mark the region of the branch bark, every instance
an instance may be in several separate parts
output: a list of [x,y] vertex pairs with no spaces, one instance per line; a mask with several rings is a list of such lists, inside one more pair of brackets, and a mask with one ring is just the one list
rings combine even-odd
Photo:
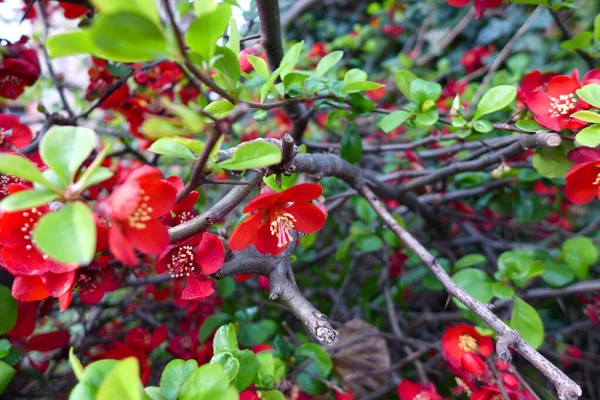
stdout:
[[[569,400],[576,399],[582,395],[581,387],[533,348],[491,311],[488,305],[478,301],[457,285],[445,271],[434,256],[414,237],[399,224],[380,201],[378,197],[366,186],[357,189],[365,198],[383,221],[403,242],[406,246],[417,255],[445,288],[447,292],[465,305],[474,312],[485,322],[500,335],[499,340],[503,346],[511,346],[548,378],[555,386],[561,400]],[[501,354],[506,357],[506,353]]]

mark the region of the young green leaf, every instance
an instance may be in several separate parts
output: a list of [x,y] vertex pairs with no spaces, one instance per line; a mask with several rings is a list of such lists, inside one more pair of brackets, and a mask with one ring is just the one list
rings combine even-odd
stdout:
[[315,363],[320,376],[327,377],[331,371],[333,364],[331,359],[328,353],[320,346],[316,344],[312,343],[306,343],[296,348],[295,353],[294,353],[296,357],[301,356],[307,357],[313,360]]
[[293,71],[296,65],[301,52],[303,47],[304,42],[302,41],[297,43],[288,50],[283,57],[279,67],[280,72],[279,73],[282,78],[285,78],[286,75]]
[[598,251],[594,243],[589,238],[582,236],[568,238],[563,244],[562,249],[562,254],[565,260],[575,275],[581,280],[586,280],[588,276],[589,267],[598,261]]
[[59,194],[49,189],[41,189],[37,190],[33,189],[34,190],[23,190],[5,197],[0,203],[0,210],[12,212],[29,209],[34,207],[38,207],[56,199],[59,198]]
[[582,121],[590,123],[599,124],[600,124],[600,114],[590,111],[579,111],[570,115],[572,116],[570,117],[576,118]]
[[96,140],[96,134],[91,130],[87,128],[71,126],[56,126],[49,129],[45,136],[42,139],[40,145],[40,154],[45,164],[57,174],[65,185],[72,183],[75,176],[82,164],[88,157],[94,148]]
[[25,157],[17,154],[2,153],[0,156],[0,173],[14,176],[33,183],[36,183],[46,188],[51,189],[57,192],[61,191],[41,173],[35,164]]
[[270,73],[266,62],[263,58],[251,55],[248,55],[247,57],[249,61],[252,65],[254,69],[255,72],[261,77],[265,78],[265,79],[269,78]]
[[534,308],[520,298],[516,296],[513,299],[513,310],[511,320],[511,328],[516,329],[524,340],[534,348],[538,348],[544,341],[544,327],[542,321],[537,312]]
[[235,327],[232,323],[225,325],[221,326],[217,331],[213,340],[213,348],[215,354],[220,352],[227,351],[238,350],[238,345],[236,335]]
[[87,206],[80,202],[66,204],[60,211],[46,214],[40,219],[33,230],[33,237],[37,246],[45,253],[57,261],[64,263],[76,263],[80,265],[88,265],[93,258],[96,245],[96,228],[93,215]]
[[69,351],[69,363],[74,374],[80,382],[84,379],[83,378],[84,369],[80,361],[74,353],[74,349],[72,346]]
[[205,364],[194,371],[191,375],[185,382],[181,390],[179,400],[208,400],[221,399],[227,392],[229,385],[229,378],[222,368],[220,364]]
[[318,64],[316,68],[316,74],[319,79],[323,78],[327,72],[341,60],[343,56],[343,51],[335,51],[330,53],[321,59]]
[[169,362],[166,366],[161,375],[160,384],[161,389],[165,397],[169,400],[174,400],[178,399],[182,388],[185,382],[192,374],[192,373],[198,369],[197,361],[193,359],[186,361],[177,359]]
[[418,78],[411,81],[410,86],[410,99],[416,103],[420,106],[428,100],[435,102],[439,98],[442,89],[441,85],[435,82],[431,82]]
[[405,70],[401,70],[396,72],[395,77],[395,82],[397,87],[404,96],[410,101],[414,101],[411,95],[411,85],[414,80],[418,79],[416,75],[409,71]]
[[575,140],[579,143],[585,146],[592,147],[597,147],[600,143],[600,124],[596,124],[587,127],[578,132],[575,137]]
[[142,400],[142,395],[141,390],[142,386],[139,376],[139,364],[137,358],[133,357],[129,357],[121,361],[111,369],[102,382],[98,389],[96,400]]
[[2,394],[8,386],[13,378],[17,371],[5,362],[0,359],[0,394]]
[[0,314],[3,318],[0,318],[0,335],[3,335],[10,331],[14,326],[17,320],[18,313],[16,300],[12,297],[11,290],[4,286],[0,284]]
[[129,13],[146,17],[149,20],[158,25],[160,24],[160,18],[157,9],[156,4],[154,0],[130,0],[126,1],[118,0],[92,0],[92,2],[99,11],[104,14]]
[[354,92],[363,91],[367,91],[377,89],[385,86],[377,82],[365,81],[353,81],[355,82],[350,82],[346,84],[343,88],[343,90],[349,93]]
[[229,25],[229,39],[227,43],[227,47],[236,55],[240,52],[240,40],[239,31],[237,26],[237,22],[235,18],[231,18]]
[[516,96],[516,87],[505,85],[501,85],[493,88],[484,94],[479,103],[475,114],[473,118],[474,121],[485,115],[489,114],[502,109],[509,105],[513,101]]
[[224,169],[231,170],[244,170],[263,167],[277,164],[281,162],[281,150],[274,144],[263,141],[257,141],[255,142],[250,142],[240,145],[231,158],[219,163],[218,166]]
[[54,58],[74,55],[83,54],[88,54],[93,52],[93,44],[91,32],[88,30],[79,30],[77,31],[54,35],[49,37],[46,42],[47,49],[50,57]]
[[168,156],[177,157],[190,160],[195,160],[196,156],[185,144],[181,143],[178,139],[182,139],[184,138],[170,137],[161,138],[153,143],[148,150],[154,153],[163,155]]
[[206,63],[209,63],[215,53],[218,39],[222,36],[225,30],[228,26],[231,18],[231,6],[224,3],[219,3],[215,8],[200,15],[192,22],[185,36],[185,40],[192,50],[200,55]]
[[227,351],[217,353],[213,356],[210,362],[212,364],[220,364],[223,368],[224,372],[228,375],[230,382],[233,381],[240,370],[240,363],[238,359],[234,357],[232,352]]
[[600,84],[592,83],[594,84],[589,84],[580,89],[576,91],[577,96],[578,96],[587,103],[595,107],[600,108]]
[[360,134],[357,129],[353,124],[348,124],[344,133],[341,143],[340,156],[347,161],[351,163],[357,163],[361,158],[363,153],[362,140]]

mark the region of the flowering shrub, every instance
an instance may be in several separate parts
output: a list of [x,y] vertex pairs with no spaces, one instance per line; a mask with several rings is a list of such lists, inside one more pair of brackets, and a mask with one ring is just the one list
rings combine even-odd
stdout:
[[594,397],[594,370],[600,308],[597,211],[600,186],[600,10],[592,1],[579,9],[571,0],[453,0],[430,2],[372,1],[368,2],[163,0],[0,0],[3,24],[0,47],[0,395],[7,398],[244,400],[398,398],[405,400],[473,399],[480,400]]

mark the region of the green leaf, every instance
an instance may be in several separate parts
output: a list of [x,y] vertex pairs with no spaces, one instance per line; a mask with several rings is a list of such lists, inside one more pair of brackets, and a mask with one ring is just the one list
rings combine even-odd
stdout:
[[144,16],[155,24],[160,24],[160,20],[155,1],[153,0],[130,0],[126,1],[118,0],[92,0],[95,7],[103,14],[113,14],[123,12]]
[[600,143],[600,124],[595,124],[597,125],[592,125],[587,127],[583,129],[578,133],[576,134],[575,139],[577,142],[585,146],[592,147],[597,147]]
[[89,30],[80,30],[72,32],[66,33],[51,36],[47,39],[46,44],[49,55],[53,58],[68,56],[72,55],[87,54],[93,52],[93,43],[91,33]]
[[498,298],[500,299],[507,300],[513,297],[514,295],[514,290],[513,288],[509,286],[499,282],[496,282],[491,285],[493,295]]
[[69,358],[68,356],[69,363],[73,372],[76,377],[80,382],[83,381],[84,368],[83,367],[80,361],[74,353],[74,349],[72,346],[69,351]]
[[588,51],[592,41],[592,33],[588,31],[582,31],[572,38],[561,43],[561,47],[565,49],[574,50],[581,50],[586,52]]
[[284,397],[283,393],[278,390],[272,390],[264,392],[263,393],[263,400],[286,400],[285,395]]
[[229,170],[245,170],[279,164],[281,161],[281,150],[274,144],[263,141],[255,141],[240,145],[231,158],[218,164],[219,167]]
[[55,126],[50,128],[41,141],[40,146],[40,154],[44,163],[58,175],[65,184],[70,184],[84,161],[88,158],[94,148],[96,140],[96,134],[90,129],[81,127],[69,126]]
[[162,373],[160,381],[160,385],[163,395],[169,400],[175,400],[179,397],[182,387],[186,381],[198,367],[197,361],[193,359],[187,361],[175,359],[169,362],[166,366]]
[[410,87],[411,88],[412,81],[418,79],[416,75],[409,71],[405,70],[398,70],[395,75],[395,82],[397,87],[400,91],[407,99],[411,101],[416,101],[412,99]]
[[486,133],[490,132],[494,129],[493,125],[490,121],[486,120],[476,120],[474,126],[473,126],[475,130],[481,133]]
[[58,190],[54,184],[47,179],[37,167],[37,166],[28,159],[23,156],[15,154],[3,153],[0,156],[0,173],[14,176],[33,183],[36,183],[48,189]]
[[247,349],[240,352],[237,356],[240,364],[240,368],[234,382],[237,389],[241,391],[248,387],[254,380],[258,371],[258,361],[256,355],[250,350]]
[[590,111],[578,111],[578,112],[571,114],[571,116],[580,120],[583,121],[596,124],[600,124],[600,114]]
[[264,342],[267,338],[269,336],[275,333],[277,326],[272,320],[262,320],[256,323],[250,323],[242,324],[238,334],[238,338],[241,344],[248,347],[254,346]]
[[378,236],[374,235],[361,235],[356,238],[356,242],[357,248],[361,251],[370,252],[379,250],[383,244],[382,240]]
[[118,364],[117,360],[108,359],[96,361],[86,366],[82,378],[82,383],[85,383],[97,388],[99,387],[109,372]]
[[455,266],[454,264],[455,269],[461,269],[471,267],[478,265],[487,263],[487,258],[483,254],[477,253],[469,254],[462,257],[456,261]]
[[229,24],[229,39],[227,43],[227,47],[237,56],[240,51],[240,37],[236,19],[231,17]]
[[2,394],[8,386],[16,373],[16,370],[14,369],[5,362],[0,360],[0,394]]
[[363,81],[367,80],[367,73],[362,70],[357,68],[354,68],[349,70],[345,73],[343,81],[345,85],[346,85],[353,82]]
[[296,357],[301,356],[308,357],[314,361],[319,373],[323,377],[327,377],[331,371],[333,364],[331,359],[329,355],[323,348],[316,344],[312,343],[305,343],[296,348],[295,353],[294,353]]
[[428,100],[435,101],[439,98],[442,89],[441,85],[435,82],[431,82],[418,78],[411,81],[410,90],[411,100],[416,103],[420,106]]
[[220,364],[223,368],[224,372],[228,375],[230,382],[234,380],[238,373],[240,369],[240,363],[237,358],[234,357],[233,353],[226,351],[228,352],[220,352],[215,354],[212,358],[210,362],[212,364]]
[[17,301],[12,297],[11,290],[4,286],[0,284],[0,315],[2,316],[0,319],[0,335],[4,335],[12,329],[16,323],[18,314]]
[[415,123],[419,126],[423,126],[428,127],[434,124],[438,121],[439,116],[437,111],[435,110],[429,110],[429,111],[422,113],[417,113],[415,117]]
[[6,339],[0,339],[0,358],[3,358],[9,354],[11,349],[11,342]]
[[213,348],[215,354],[226,351],[238,350],[239,349],[237,341],[235,327],[233,323],[229,323],[220,327],[215,334],[213,341]]
[[513,299],[513,310],[511,320],[511,328],[516,329],[524,340],[534,348],[538,348],[544,341],[544,329],[542,321],[536,310],[527,303],[518,297],[516,295]]
[[380,123],[380,127],[385,133],[389,133],[401,125],[412,115],[410,112],[403,110],[399,110],[391,113],[386,116],[382,119]]
[[321,59],[318,64],[316,68],[316,74],[319,79],[323,78],[327,72],[341,60],[343,56],[343,51],[335,51],[330,53]]
[[185,36],[185,40],[192,50],[200,55],[206,63],[209,63],[215,53],[217,42],[227,28],[231,17],[231,6],[224,3],[219,3],[215,8],[200,15],[192,22]]
[[97,396],[97,400],[142,400],[142,396],[140,391],[141,383],[139,376],[139,366],[137,358],[133,357],[129,357],[117,363],[106,376],[98,389]]
[[214,331],[216,329],[225,323],[231,320],[231,315],[222,312],[213,315],[207,318],[203,323],[199,331],[198,336],[200,343],[204,343],[208,338]]
[[146,397],[147,397],[151,400],[168,400],[164,395],[160,388],[155,386],[149,386],[144,389]]
[[515,123],[515,124],[518,128],[524,131],[529,132],[534,132],[532,133],[545,129],[534,120],[520,120]]
[[346,84],[343,88],[347,93],[362,91],[367,91],[377,89],[385,86],[377,82],[365,81],[357,81],[351,82]]
[[226,82],[226,87],[232,90],[236,88],[241,73],[240,66],[238,61],[237,54],[233,53],[229,48],[220,46],[216,48],[214,64],[215,69],[221,72],[228,78],[223,80]]
[[153,143],[148,150],[155,153],[168,156],[177,157],[190,160],[195,160],[196,156],[189,148],[173,139],[177,139],[178,138],[163,137]]
[[84,181],[79,180],[77,184],[82,183],[81,187],[79,187],[79,190],[82,191],[90,187],[109,179],[113,176],[113,172],[109,168],[103,167],[98,167],[87,177],[88,178]]
[[210,400],[221,399],[227,392],[229,385],[229,378],[223,371],[222,366],[215,364],[205,364],[194,371],[190,377],[186,381],[180,393],[179,400]]
[[362,142],[361,136],[354,124],[348,124],[346,128],[343,136],[341,142],[340,156],[347,161],[351,163],[357,163],[361,159],[363,151]]
[[223,118],[227,116],[235,106],[227,100],[222,99],[212,102],[204,108],[205,112],[211,115],[215,118]]
[[[493,281],[489,277],[484,271],[477,269],[467,268],[461,270],[453,275],[452,278],[458,286],[459,286],[476,299],[484,303],[488,303],[493,297],[492,286]],[[462,303],[456,303],[463,306]]]
[[572,143],[567,143],[565,141],[560,146],[553,148],[549,148],[545,147],[538,150],[537,151],[532,160],[533,166],[541,176],[549,178],[560,178],[565,176],[565,175],[574,164],[568,159],[567,154],[569,150],[573,147]]
[[302,42],[297,43],[290,48],[283,57],[278,69],[279,69],[279,73],[282,78],[285,78],[286,75],[293,71],[295,67],[303,47],[303,40]]
[[565,260],[577,277],[581,280],[587,280],[589,267],[597,262],[598,258],[598,251],[594,243],[589,238],[581,236],[571,237],[564,242],[562,248],[562,254]]
[[600,84],[593,83],[595,84],[589,84],[580,89],[576,91],[577,96],[578,96],[587,103],[595,107],[600,108]]
[[77,383],[69,395],[69,400],[96,400],[97,392],[97,387],[91,385],[86,383]]
[[33,189],[34,190],[23,190],[5,197],[0,203],[0,209],[4,211],[8,211],[12,212],[29,209],[34,207],[38,207],[56,199],[60,196],[53,191],[48,189],[41,189],[37,190]]
[[502,109],[509,105],[513,101],[516,96],[516,87],[505,85],[501,85],[493,88],[484,94],[479,103],[475,114],[472,120],[476,120],[483,116]]
[[574,274],[570,267],[567,263],[563,262],[558,263],[551,260],[546,260],[543,264],[544,271],[542,277],[545,282],[549,285],[553,287],[561,287],[566,285],[571,282],[574,278]]
[[95,17],[91,29],[91,37],[93,44],[91,51],[97,56],[111,60],[123,62],[138,62],[155,60],[168,55],[168,43],[161,26],[142,15],[124,12],[116,14],[101,14]]
[[594,20],[593,35],[594,46],[598,46],[600,42],[600,14],[597,14]]
[[261,122],[266,121],[268,117],[268,115],[266,111],[264,110],[257,110],[257,111],[253,113],[253,117],[256,121]]
[[270,73],[269,70],[268,66],[266,62],[263,58],[255,56],[249,55],[247,57],[249,61],[253,67],[255,72],[260,76],[266,79],[269,78]]
[[153,116],[146,119],[140,127],[141,132],[149,139],[158,139],[162,137],[177,136],[189,135],[189,131],[185,130],[180,122],[167,117],[157,116]]
[[[284,87],[287,88],[295,84],[299,84],[299,83],[303,82],[310,77],[309,73],[297,71],[293,71],[293,72],[288,73],[283,80]],[[298,86],[302,87],[302,84]]]
[[96,244],[96,228],[93,215],[87,206],[83,202],[68,203],[59,211],[46,214],[40,219],[33,230],[33,238],[40,249],[54,259],[63,263],[76,263],[80,265],[87,265],[93,260]]
[[188,134],[193,133],[191,134],[201,133],[205,126],[204,120],[202,116],[195,110],[184,104],[179,104],[171,102],[166,99],[163,99],[163,103],[168,110],[177,117],[181,119],[182,124],[189,130]]

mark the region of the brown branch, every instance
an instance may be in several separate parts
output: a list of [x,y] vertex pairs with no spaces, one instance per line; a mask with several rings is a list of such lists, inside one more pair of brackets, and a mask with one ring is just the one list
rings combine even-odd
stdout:
[[[502,337],[509,334],[512,330],[490,310],[487,304],[482,303],[471,296],[457,285],[445,271],[434,256],[415,238],[398,223],[376,196],[366,185],[356,189],[362,194],[386,225],[402,240],[405,245],[417,255],[445,288],[447,292],[461,302],[476,314]],[[560,400],[575,399],[582,395],[582,388],[533,348],[519,336],[513,345],[516,350],[549,379],[555,384]]]

